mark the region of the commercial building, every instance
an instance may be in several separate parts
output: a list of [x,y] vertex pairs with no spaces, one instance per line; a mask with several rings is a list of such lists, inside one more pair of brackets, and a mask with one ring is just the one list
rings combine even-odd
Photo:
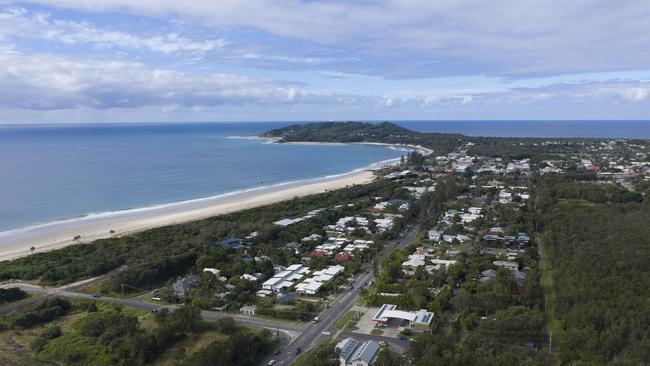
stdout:
[[339,352],[340,366],[368,366],[374,364],[380,351],[380,344],[372,340],[360,343],[354,338],[346,338],[337,344],[335,347]]
[[372,320],[378,326],[384,327],[388,325],[392,320],[396,319],[400,321],[409,321],[409,328],[425,328],[429,327],[433,319],[434,315],[432,312],[429,312],[425,309],[418,310],[417,312],[411,311],[405,311],[397,310],[397,306],[393,304],[383,304],[373,317]]

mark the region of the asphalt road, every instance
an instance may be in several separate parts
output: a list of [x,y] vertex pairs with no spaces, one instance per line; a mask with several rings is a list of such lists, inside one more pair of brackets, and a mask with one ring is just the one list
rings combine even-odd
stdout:
[[[87,299],[99,301],[111,302],[144,310],[154,312],[166,308],[174,310],[178,305],[167,305],[151,303],[144,301],[144,296],[129,298],[120,298],[104,296],[99,296],[71,291],[67,290],[68,286],[57,288],[51,288],[29,284],[22,283],[2,284],[0,288],[18,287],[25,291],[35,293],[42,293],[51,296],[58,296],[77,299]],[[274,322],[268,320],[212,311],[201,311],[202,319],[213,320],[226,316],[232,317],[239,324],[245,326],[267,329],[281,333],[289,340],[298,336],[303,331],[304,326],[294,324],[286,322]]]
[[[232,317],[238,324],[245,326],[266,329],[279,333],[281,341],[280,354],[275,356],[271,356],[264,360],[264,364],[272,359],[276,359],[276,365],[290,365],[298,356],[296,350],[307,351],[322,339],[339,337],[343,332],[336,331],[335,322],[352,308],[359,300],[358,288],[368,282],[374,281],[375,275],[371,265],[369,265],[366,272],[356,277],[354,288],[350,288],[336,297],[329,303],[329,307],[318,315],[318,323],[297,324],[281,321],[272,321],[263,319],[210,311],[201,311],[202,319],[213,320],[226,316]],[[148,311],[158,311],[163,308],[176,309],[177,305],[167,305],[151,303],[144,301],[144,296],[129,298],[120,298],[94,295],[76,292],[71,289],[98,278],[94,278],[56,288],[52,288],[22,283],[15,283],[0,285],[0,288],[18,287],[25,291],[31,292],[42,293],[53,296],[111,302]],[[420,231],[420,226],[416,225],[406,230],[400,238],[389,243],[376,257],[377,263],[393,251],[409,245]],[[405,341],[401,341],[386,337],[354,334],[356,338],[363,340],[372,339],[385,341],[398,351],[403,351],[406,347]],[[327,336],[323,335],[323,331],[329,331],[333,335]]]
[[[300,353],[304,352],[310,349],[322,339],[335,337],[336,333],[335,322],[355,305],[359,299],[358,288],[367,282],[374,281],[375,277],[372,268],[369,268],[368,273],[364,273],[355,278],[356,282],[354,288],[351,288],[339,295],[329,303],[330,307],[322,312],[318,315],[319,323],[309,323],[301,334],[287,345],[281,348],[281,354],[276,356],[275,360],[277,365],[290,365],[298,356],[297,350],[300,349]],[[387,255],[393,251],[409,245],[420,231],[419,224],[410,228],[398,239],[389,243],[379,254],[376,259],[380,261]],[[322,334],[325,330],[331,332],[332,336],[326,336]],[[406,347],[401,347],[396,350],[402,350]]]

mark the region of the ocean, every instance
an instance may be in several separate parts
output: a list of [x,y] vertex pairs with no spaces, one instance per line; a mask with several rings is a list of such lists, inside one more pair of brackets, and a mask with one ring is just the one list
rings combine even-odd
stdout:
[[[293,145],[271,144],[264,140],[245,138],[271,129],[292,124],[285,122],[244,122],[238,123],[118,124],[58,125],[0,125],[0,232],[40,224],[83,217],[90,215],[185,201],[285,183],[341,174],[365,167],[376,162],[397,158],[406,152],[377,146],[353,145]],[[459,133],[474,136],[560,137],[611,137],[650,138],[650,122],[642,121],[569,121],[397,121],[400,125],[417,131]]]
[[397,124],[415,131],[426,132],[457,133],[470,136],[515,137],[550,138],[627,138],[650,139],[650,121],[535,121],[531,120],[523,121],[494,121],[398,121]]
[[398,158],[406,152],[379,146],[355,145],[307,145],[273,144],[265,140],[244,138],[287,124],[281,123],[220,123],[216,124],[128,124],[49,126],[0,126],[0,231],[4,231],[95,214],[190,200],[259,187],[346,173],[380,161]]

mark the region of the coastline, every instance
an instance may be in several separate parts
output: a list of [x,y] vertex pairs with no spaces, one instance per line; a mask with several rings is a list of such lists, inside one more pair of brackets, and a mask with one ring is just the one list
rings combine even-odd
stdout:
[[409,149],[418,151],[425,156],[431,155],[433,152],[433,150],[419,145],[401,144],[395,144],[375,142],[320,142],[298,141],[281,142],[274,138],[259,137],[259,138],[266,139],[273,143],[287,144],[304,145],[330,145],[334,146],[347,145],[365,145],[382,146],[386,147],[393,148]]
[[[188,222],[266,205],[305,196],[342,188],[353,185],[371,183],[375,178],[373,170],[396,163],[398,158],[375,163],[363,168],[337,175],[284,183],[223,194],[211,197],[121,211],[92,214],[79,218],[31,226],[26,228],[0,232],[0,261],[9,260],[29,255],[31,246],[36,248],[34,254],[61,248],[81,242],[88,243],[98,239],[120,236],[158,227]],[[77,236],[81,236],[80,242],[73,239]]]

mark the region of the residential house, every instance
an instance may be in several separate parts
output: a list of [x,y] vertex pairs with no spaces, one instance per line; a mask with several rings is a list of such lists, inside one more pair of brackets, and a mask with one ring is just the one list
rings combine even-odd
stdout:
[[250,247],[250,243],[246,242],[245,240],[241,238],[240,238],[235,237],[227,239],[218,241],[212,244],[212,246],[219,247],[230,248],[235,250],[239,250],[241,249]]
[[436,242],[440,241],[442,237],[442,232],[439,231],[435,229],[432,229],[428,231],[428,235],[427,233],[429,239]]
[[288,267],[284,270],[275,274],[274,276],[266,281],[262,284],[262,288],[273,291],[280,292],[294,285],[296,281],[302,278],[309,273],[309,269],[303,265],[299,264],[295,264]]
[[240,308],[240,313],[243,315],[250,316],[254,316],[256,311],[256,307],[255,305],[252,305],[248,306],[244,306]]
[[512,271],[518,271],[518,267],[519,267],[518,263],[510,261],[494,261],[493,264],[498,267],[505,268]]
[[480,282],[485,283],[490,281],[496,278],[497,274],[497,272],[493,269],[489,269],[481,272],[481,276],[479,280]]
[[172,284],[172,290],[175,296],[179,299],[184,299],[187,294],[192,287],[199,287],[201,282],[200,277],[193,275],[180,278]]
[[310,295],[314,295],[318,293],[321,289],[323,285],[330,281],[339,275],[343,273],[345,267],[338,265],[334,265],[318,271],[313,272],[313,277],[307,278],[300,283],[296,285],[296,292],[305,294]]

